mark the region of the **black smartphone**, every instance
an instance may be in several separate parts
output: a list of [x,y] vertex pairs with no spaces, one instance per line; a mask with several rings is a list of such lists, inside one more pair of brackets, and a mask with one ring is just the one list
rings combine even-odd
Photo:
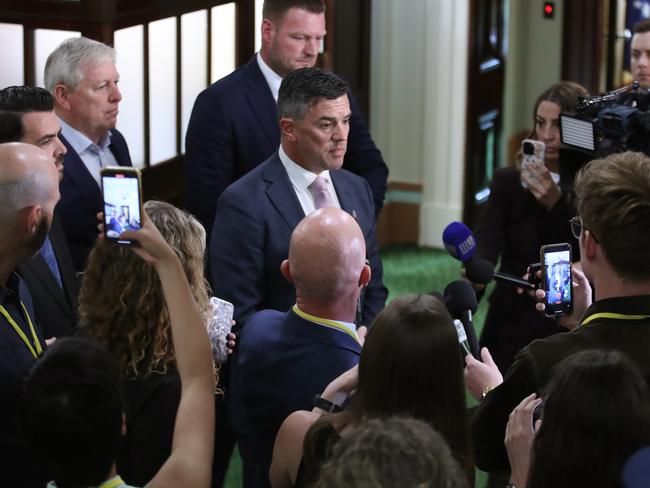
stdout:
[[132,245],[134,241],[119,238],[120,234],[127,230],[139,230],[141,226],[142,201],[141,178],[140,172],[137,168],[125,167],[106,167],[101,170],[105,232],[105,237],[121,245]]
[[571,268],[571,245],[567,243],[544,245],[540,251],[540,261],[542,268],[542,276],[544,288],[546,292],[545,307],[545,312],[547,316],[554,316],[572,313],[573,307],[573,302]]
[[537,273],[541,268],[541,262],[536,262],[538,263],[533,263],[529,265],[528,270],[528,282],[536,288],[541,287],[541,279],[537,277]]

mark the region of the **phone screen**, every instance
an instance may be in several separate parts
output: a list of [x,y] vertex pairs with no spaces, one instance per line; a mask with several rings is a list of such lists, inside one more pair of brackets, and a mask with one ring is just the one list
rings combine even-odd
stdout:
[[104,199],[104,210],[105,234],[107,238],[115,240],[121,244],[130,244],[131,241],[117,239],[119,235],[126,230],[139,230],[141,226],[141,217],[140,213],[141,205],[139,178],[137,172],[112,170],[102,172],[102,183]]
[[571,257],[571,249],[569,243],[564,245],[544,246],[543,251],[543,260],[546,297],[546,315],[552,315],[570,313],[573,307],[572,298]]

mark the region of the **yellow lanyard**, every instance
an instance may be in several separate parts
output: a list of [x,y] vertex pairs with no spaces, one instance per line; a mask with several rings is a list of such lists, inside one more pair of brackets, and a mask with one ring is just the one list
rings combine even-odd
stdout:
[[116,476],[110,480],[104,482],[97,488],[114,488],[124,484],[124,483],[120,476]]
[[581,325],[585,326],[594,320],[601,318],[605,318],[623,320],[641,320],[650,318],[650,315],[631,315],[615,313],[607,312],[594,313],[596,314],[591,315],[583,321]]
[[298,308],[297,305],[293,305],[293,310],[297,315],[306,320],[317,324],[329,327],[334,328],[345,333],[354,339],[357,343],[361,344],[358,336],[355,331],[354,333],[344,326],[336,321],[335,321],[314,316],[303,311]]
[[42,354],[42,347],[37,337],[35,329],[27,311],[21,300],[20,303],[24,316],[31,332],[36,349],[36,351],[23,331],[13,319],[4,307],[5,306],[0,305],[0,312],[19,336],[28,348],[35,359]]

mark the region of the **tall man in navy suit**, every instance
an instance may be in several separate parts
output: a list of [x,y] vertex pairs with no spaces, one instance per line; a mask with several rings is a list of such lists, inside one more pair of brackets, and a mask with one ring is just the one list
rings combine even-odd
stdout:
[[65,40],[47,59],[44,76],[46,87],[54,97],[56,113],[61,125],[61,139],[67,149],[64,165],[64,176],[60,186],[61,198],[58,209],[76,269],[81,272],[85,269],[88,254],[97,237],[97,213],[103,211],[100,181],[100,171],[102,167],[120,165],[131,166],[131,159],[124,137],[115,129],[119,103],[122,98],[118,85],[119,77],[115,65],[115,52],[113,48],[99,42],[82,37]]
[[233,424],[237,433],[239,448],[244,464],[244,486],[267,486],[274,441],[281,424],[288,415],[297,410],[311,410],[313,400],[332,380],[358,363],[362,346],[354,322],[360,290],[370,279],[370,268],[365,263],[365,243],[361,228],[351,215],[337,208],[323,208],[310,214],[299,223],[291,236],[287,260],[282,261],[281,270],[285,278],[295,286],[296,303],[289,311],[263,310],[250,317],[238,338],[238,346],[231,365],[231,382],[229,391]]
[[[59,337],[69,334],[77,324],[77,301],[79,284],[61,224],[55,210],[52,224],[43,248],[36,255],[20,264],[16,269],[29,288],[34,303],[36,319],[45,337]],[[13,116],[15,121],[14,130],[10,130],[10,125],[2,124],[0,128],[0,142],[22,142],[35,145],[45,150],[58,170],[59,183],[63,176],[63,163],[66,149],[58,137],[60,126],[53,109],[53,99],[49,92],[43,88],[20,86],[13,86],[0,90],[0,116],[9,117]]]
[[[247,63],[206,89],[197,97],[187,131],[185,163],[186,191],[186,206],[203,224],[209,232],[213,223],[218,198],[229,185],[268,158],[277,148],[280,142],[276,108],[279,87],[283,77],[295,69],[314,66],[326,31],[323,0],[265,0],[263,5],[262,40],[261,50]],[[354,98],[348,90],[351,112],[349,141],[343,167],[367,180],[372,191],[376,215],[381,210],[386,190],[388,171],[381,154],[371,138],[366,124],[356,105]]]

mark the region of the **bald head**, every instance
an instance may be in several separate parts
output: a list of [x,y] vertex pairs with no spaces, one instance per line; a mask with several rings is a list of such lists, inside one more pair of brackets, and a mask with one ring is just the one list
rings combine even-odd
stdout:
[[[21,209],[37,206],[43,207],[46,213],[51,213],[59,197],[58,188],[58,172],[45,151],[31,144],[19,143],[0,144],[0,202],[0,223],[5,224],[12,220]],[[0,228],[0,233],[6,228],[3,224]]]
[[363,233],[357,222],[348,213],[336,208],[325,208],[312,213],[303,219],[293,231],[289,249],[289,264],[292,278],[299,296],[312,301],[331,302],[359,288],[360,274],[365,264],[366,251]]

